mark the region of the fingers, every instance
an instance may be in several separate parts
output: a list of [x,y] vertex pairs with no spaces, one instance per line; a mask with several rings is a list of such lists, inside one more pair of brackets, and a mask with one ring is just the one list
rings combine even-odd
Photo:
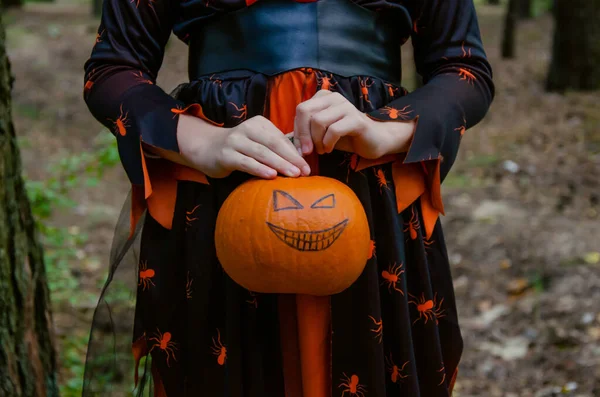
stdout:
[[348,136],[355,136],[359,134],[362,129],[362,121],[353,115],[347,115],[342,109],[338,111],[344,115],[329,125],[322,139],[322,145],[324,153],[329,153],[334,149],[341,138]]
[[327,90],[319,90],[313,97],[299,104],[296,108],[296,116],[294,120],[295,146],[300,149],[302,154],[307,155],[311,153],[314,148],[313,143],[314,141],[311,134],[311,117],[317,112],[326,108],[339,101],[338,96],[342,98],[341,94],[332,92]]
[[[252,141],[261,145],[274,154],[279,158],[283,159],[288,164],[282,165],[287,171],[282,173],[289,176],[289,172],[293,170],[294,176],[310,174],[310,167],[306,161],[297,151],[294,146],[287,137],[268,120],[265,118],[259,128],[253,129],[248,132],[248,138]],[[274,156],[267,157],[274,161]],[[279,161],[275,164],[281,164]]]
[[[239,152],[280,173],[289,177],[295,177],[300,176],[301,170],[296,166],[279,155],[268,147],[259,143],[250,140],[241,145]],[[294,149],[291,150],[295,152]]]
[[266,165],[261,163],[255,159],[233,150],[225,151],[223,155],[224,159],[223,163],[229,171],[238,170],[265,179],[274,179],[277,175],[277,171],[274,169]]

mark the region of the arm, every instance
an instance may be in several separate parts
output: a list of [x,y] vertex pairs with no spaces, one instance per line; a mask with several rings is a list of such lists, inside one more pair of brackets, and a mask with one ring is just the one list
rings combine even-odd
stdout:
[[[415,128],[404,163],[435,162],[442,159],[440,180],[443,181],[456,157],[460,141],[465,130],[477,124],[485,115],[492,101],[494,94],[491,67],[487,60],[480,35],[476,13],[472,0],[424,0],[420,9],[412,10],[414,26],[412,37],[415,61],[418,73],[423,76],[424,86],[405,96],[395,99],[386,105],[400,111],[404,116],[402,121],[414,122]],[[390,114],[381,108],[367,114],[372,118],[381,121],[391,121]]]
[[[203,116],[198,105],[184,109],[183,103],[171,97],[155,84],[164,55],[164,49],[178,14],[179,4],[173,0],[104,0],[102,16],[95,44],[90,57],[85,64],[85,79],[84,98],[90,111],[97,120],[112,131],[117,140],[121,161],[132,184],[142,187],[147,179],[142,148],[161,153],[166,157],[181,164],[190,165],[179,152],[177,133],[180,115],[186,111],[198,116]],[[200,125],[207,129],[211,126],[209,122],[195,119],[184,124],[195,123],[196,129]]]

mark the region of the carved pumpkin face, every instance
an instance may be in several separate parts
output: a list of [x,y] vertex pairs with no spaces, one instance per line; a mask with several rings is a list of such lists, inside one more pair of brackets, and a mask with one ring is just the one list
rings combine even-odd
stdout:
[[367,219],[362,205],[352,190],[338,180],[317,176],[297,178],[280,177],[272,180],[254,179],[246,182],[233,191],[224,203],[218,215],[215,236],[217,255],[224,269],[234,281],[252,291],[268,293],[298,293],[314,295],[330,295],[340,292],[351,285],[360,275],[369,257],[370,241]]

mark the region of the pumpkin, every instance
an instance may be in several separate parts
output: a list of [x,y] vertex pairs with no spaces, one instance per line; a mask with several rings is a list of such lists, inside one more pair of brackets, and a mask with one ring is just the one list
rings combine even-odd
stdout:
[[218,213],[215,232],[216,254],[224,270],[235,282],[251,291],[262,293],[288,293],[321,296],[336,294],[348,288],[362,273],[370,254],[370,232],[364,208],[358,198],[348,186],[334,179],[321,176],[309,176],[296,178],[279,177],[270,180],[252,179],[241,184],[227,197]]

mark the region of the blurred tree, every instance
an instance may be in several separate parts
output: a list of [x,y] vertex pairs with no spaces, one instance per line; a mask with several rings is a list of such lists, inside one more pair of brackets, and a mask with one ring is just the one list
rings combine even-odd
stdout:
[[519,15],[519,4],[521,0],[509,0],[506,13],[504,31],[501,48],[502,58],[515,58],[515,34],[516,26]]
[[532,0],[519,0],[519,17],[522,19],[529,19],[533,17],[533,4]]
[[92,0],[92,15],[96,17],[100,17],[101,15],[102,10],[103,0]]
[[577,90],[600,90],[600,0],[557,0],[554,8],[555,26],[552,56],[546,85],[546,89],[550,91],[563,91],[568,89]]
[[5,47],[5,33],[0,14],[0,314],[0,396],[21,397],[58,397],[55,354],[52,343],[50,305],[42,249],[37,240],[35,224],[21,174],[21,160],[11,116],[11,95],[12,77]]
[[21,7],[23,4],[23,0],[0,0],[0,11],[3,9],[15,7]]
[[500,0],[487,0],[487,3],[491,5],[500,5]]

